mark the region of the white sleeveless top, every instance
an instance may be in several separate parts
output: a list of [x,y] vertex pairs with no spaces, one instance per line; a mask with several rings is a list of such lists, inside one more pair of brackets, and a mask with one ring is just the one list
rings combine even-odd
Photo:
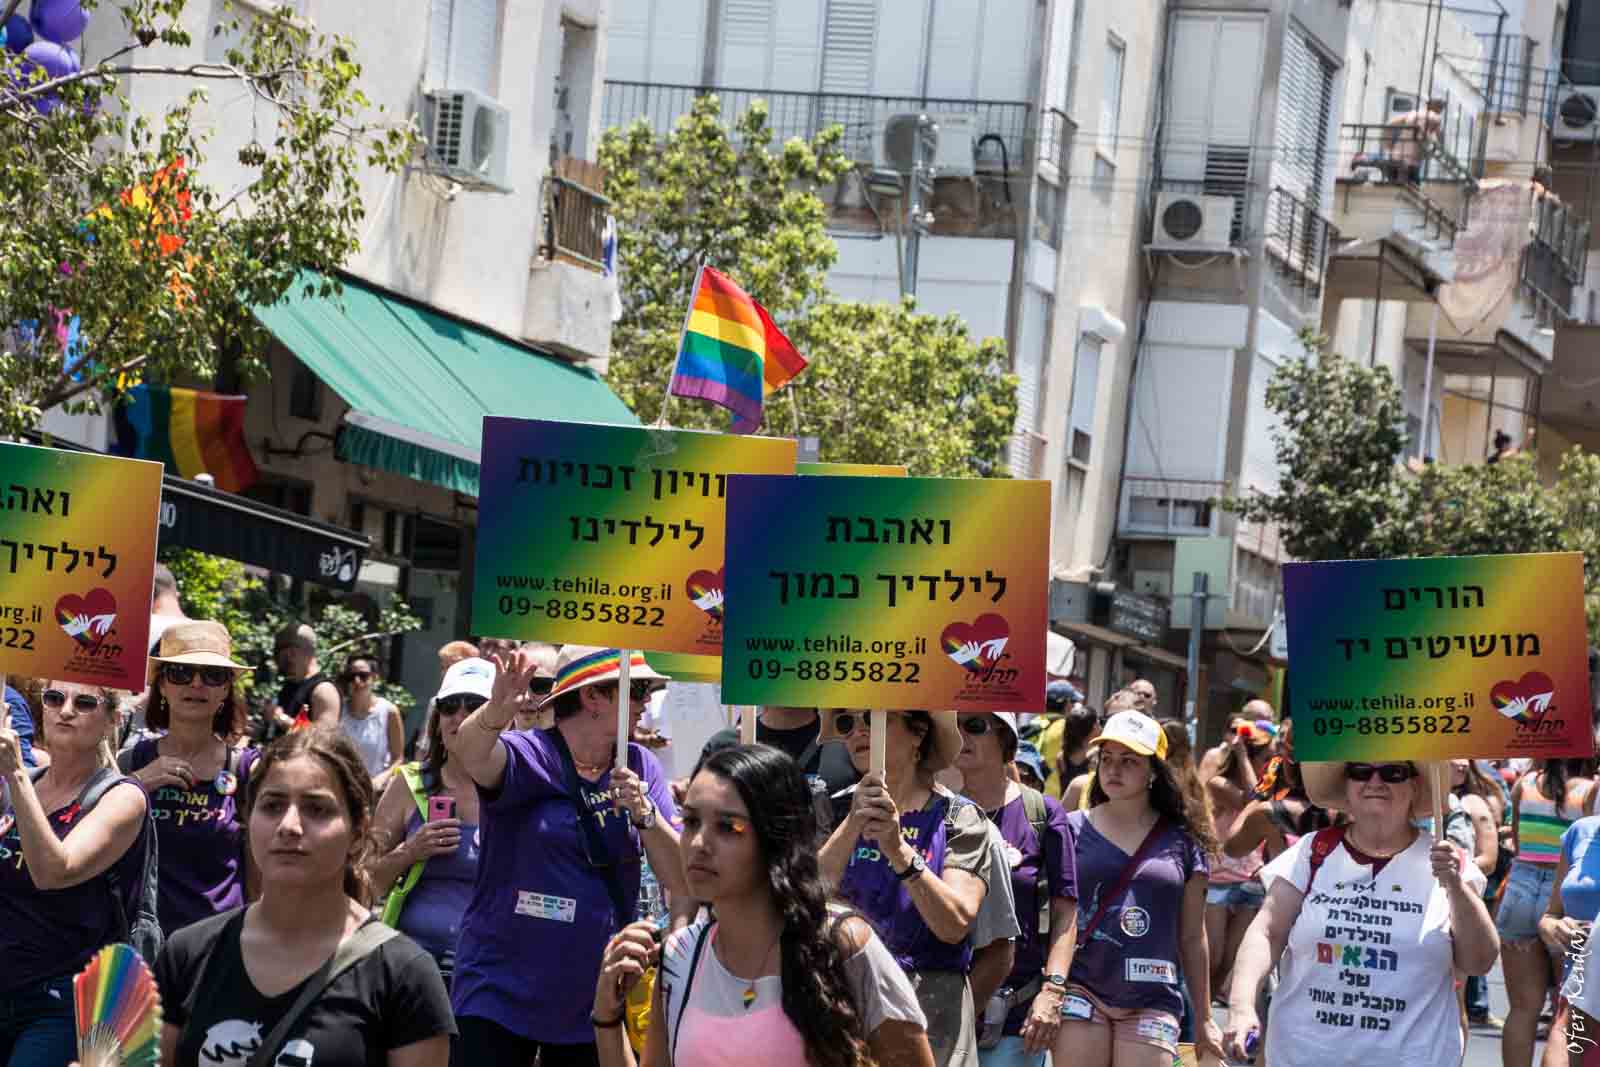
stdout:
[[369,775],[376,776],[388,767],[390,761],[388,723],[389,715],[397,713],[397,709],[389,702],[375,697],[371,712],[364,718],[359,718],[349,713],[348,708],[342,709],[339,724],[341,731],[349,737],[360,752]]

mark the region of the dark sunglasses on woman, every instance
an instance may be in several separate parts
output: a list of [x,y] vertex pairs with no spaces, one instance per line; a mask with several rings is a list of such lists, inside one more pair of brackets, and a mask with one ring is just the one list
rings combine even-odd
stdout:
[[959,724],[962,731],[975,737],[987,735],[994,727],[993,721],[986,716],[976,716],[961,719]]
[[841,737],[845,737],[852,733],[858,723],[864,728],[870,728],[872,711],[862,711],[860,712],[844,712],[836,713],[834,717],[834,724],[835,732]]
[[[649,681],[631,681],[630,686],[630,699],[634,702],[644,702],[649,698],[654,689],[654,684]],[[618,688],[613,683],[612,688]]]
[[366,682],[370,681],[373,675],[370,671],[350,671],[345,676],[348,681],[355,681]]
[[[101,704],[101,698],[95,695],[87,693],[78,693],[73,696],[72,701],[74,709],[81,712],[90,712],[98,710]],[[59,709],[65,705],[68,698],[65,692],[53,688],[44,690],[41,695],[43,703],[47,707]]]
[[534,677],[529,684],[529,691],[533,696],[542,697],[548,695],[551,691],[554,685],[554,678]]
[[1375,774],[1383,782],[1390,784],[1401,784],[1416,776],[1416,770],[1409,764],[1388,764],[1346,763],[1345,774],[1348,779],[1358,782],[1369,782]]
[[471,713],[487,702],[486,698],[476,695],[468,694],[443,698],[435,701],[435,708],[440,716],[449,716],[464,712]]
[[198,673],[204,685],[215,687],[227,685],[233,680],[233,671],[229,668],[217,666],[197,666],[189,664],[167,663],[162,665],[162,676],[168,682],[174,685],[189,685]]

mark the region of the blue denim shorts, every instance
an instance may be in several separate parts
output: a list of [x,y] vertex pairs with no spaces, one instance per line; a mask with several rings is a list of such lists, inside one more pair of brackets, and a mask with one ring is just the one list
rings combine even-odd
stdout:
[[1226,907],[1231,910],[1258,909],[1262,906],[1265,896],[1265,889],[1258,881],[1235,883],[1218,883],[1208,885],[1206,896],[1206,905]]
[[1496,915],[1496,927],[1503,941],[1524,943],[1538,938],[1538,922],[1548,906],[1554,884],[1554,867],[1515,860],[1507,876]]

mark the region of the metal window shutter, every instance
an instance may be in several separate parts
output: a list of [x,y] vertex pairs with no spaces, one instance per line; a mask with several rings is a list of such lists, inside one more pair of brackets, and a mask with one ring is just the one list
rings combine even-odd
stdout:
[[717,72],[717,83],[725,87],[764,89],[770,87],[773,70],[774,24],[774,0],[722,0]]
[[1331,111],[1333,91],[1333,71],[1325,59],[1313,49],[1302,31],[1292,28],[1286,34],[1277,112],[1277,131],[1273,170],[1273,183],[1316,207],[1321,207],[1323,178],[1327,168],[1327,125]]
[[1099,369],[1103,342],[1091,336],[1083,335],[1079,339],[1076,349],[1068,430],[1082,433],[1092,437],[1094,430],[1094,419],[1096,407]]
[[[978,60],[972,97],[979,100],[1033,100],[1036,96],[1036,84],[1030,81],[1030,51],[1034,39],[1043,30],[1037,0],[982,0],[978,36],[968,43]],[[1065,107],[1061,100],[1050,100],[1046,106]],[[941,4],[936,12],[942,16],[945,7]]]
[[449,55],[450,87],[474,90],[486,96],[493,96],[498,27],[498,0],[454,0]]
[[1053,107],[1066,112],[1068,103],[1069,77],[1075,0],[1054,0],[1051,18],[1048,54],[1046,58],[1047,72],[1044,99],[1046,107]]
[[786,0],[775,6],[773,40],[773,66],[769,83],[774,91],[814,92],[819,82],[821,58],[825,0]]
[[1103,147],[1115,149],[1120,130],[1120,121],[1124,83],[1126,52],[1126,44],[1107,40],[1104,62],[1100,127],[1098,133],[1098,141]]
[[430,0],[426,74],[426,86],[431,89],[448,87],[451,30],[453,5],[452,0]]
[[[927,75],[927,95],[937,98],[972,99],[977,96],[976,87],[978,68],[986,35],[983,0],[939,0],[930,33]],[[1016,57],[1024,53],[1014,50],[1011,61],[1018,66]]]
[[1039,443],[1034,436],[1039,430],[1040,399],[1044,348],[1047,338],[1050,297],[1029,285],[1025,290],[1022,303],[1015,370],[1018,379],[1017,400],[1018,406],[1014,437],[1009,452],[1009,467],[1013,477],[1026,478],[1034,475],[1034,453]]
[[1170,62],[1162,155],[1162,177],[1168,181],[1218,183],[1223,180],[1218,171],[1220,157],[1229,156],[1235,163],[1242,155],[1243,169],[1233,166],[1232,180],[1241,187],[1250,183],[1250,146],[1254,142],[1265,34],[1265,19],[1259,16],[1185,13],[1175,16]]
[[878,0],[827,0],[820,90],[825,93],[870,93],[872,89],[878,22]]
[[613,0],[607,33],[606,62],[605,76],[609,80],[650,82],[650,56],[652,0]]

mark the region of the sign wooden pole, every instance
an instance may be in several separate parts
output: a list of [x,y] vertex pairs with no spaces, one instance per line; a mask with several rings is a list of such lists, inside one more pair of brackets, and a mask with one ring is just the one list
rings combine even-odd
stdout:
[[618,711],[615,768],[620,769],[627,767],[628,751],[631,729],[631,682],[630,677],[632,652],[628,649],[620,649],[618,685]]
[[870,772],[883,777],[886,773],[886,733],[888,712],[882,709],[877,709],[870,712]]
[[740,710],[740,735],[742,744],[756,744],[756,734],[758,706],[743,706]]
[[1433,836],[1436,843],[1444,839],[1445,805],[1445,764],[1441,761],[1436,761],[1430,765],[1430,784],[1432,796],[1433,822]]

